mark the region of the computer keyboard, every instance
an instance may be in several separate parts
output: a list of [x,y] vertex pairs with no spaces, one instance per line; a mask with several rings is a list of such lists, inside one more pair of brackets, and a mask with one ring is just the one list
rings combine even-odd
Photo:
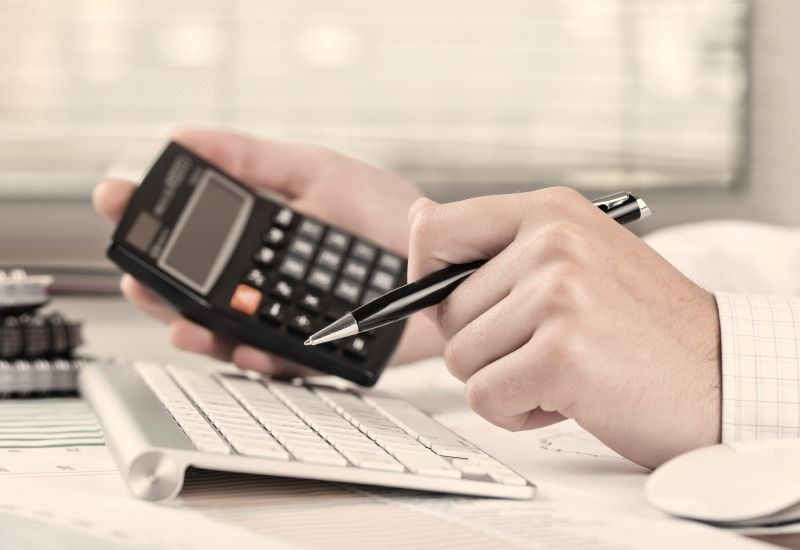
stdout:
[[184,471],[189,467],[368,484],[442,492],[523,499],[533,497],[536,488],[521,476],[403,399],[379,394],[365,394],[319,385],[284,382],[236,373],[208,371],[149,363],[137,363],[131,366],[94,364],[81,373],[81,389],[97,413],[112,452],[134,495],[155,501],[175,496],[182,487]]

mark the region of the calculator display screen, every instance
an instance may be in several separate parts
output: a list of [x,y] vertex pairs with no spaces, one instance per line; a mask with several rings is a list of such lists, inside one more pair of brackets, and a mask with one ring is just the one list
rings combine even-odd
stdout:
[[214,282],[230,253],[231,237],[239,238],[236,229],[249,198],[215,171],[208,171],[195,190],[179,220],[172,234],[159,264],[174,276],[196,290],[205,293]]

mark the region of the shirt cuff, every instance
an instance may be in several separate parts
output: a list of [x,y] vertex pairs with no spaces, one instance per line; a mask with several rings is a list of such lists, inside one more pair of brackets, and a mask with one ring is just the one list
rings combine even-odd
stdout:
[[765,296],[750,296],[717,292],[715,295],[720,317],[722,353],[722,442],[729,442],[757,439],[782,438],[800,438],[800,298]]

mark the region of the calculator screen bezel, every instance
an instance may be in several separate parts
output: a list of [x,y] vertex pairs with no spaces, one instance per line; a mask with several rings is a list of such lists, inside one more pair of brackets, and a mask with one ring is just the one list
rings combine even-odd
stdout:
[[[203,295],[207,295],[216,283],[225,268],[245,229],[255,201],[254,197],[221,173],[211,168],[206,168],[196,185],[162,252],[159,256],[157,262],[158,267],[186,286]],[[181,271],[167,263],[169,257],[178,239],[182,235],[184,227],[193,214],[196,206],[208,186],[212,183],[222,185],[243,200],[240,208],[229,228],[228,233],[205,277],[203,284],[199,284],[190,278]]]

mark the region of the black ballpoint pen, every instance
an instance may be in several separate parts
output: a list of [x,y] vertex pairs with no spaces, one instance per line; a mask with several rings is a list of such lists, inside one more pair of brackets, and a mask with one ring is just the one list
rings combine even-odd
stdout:
[[[316,345],[351,336],[401,320],[415,313],[440,302],[445,298],[465,279],[484,264],[488,260],[479,260],[468,263],[452,265],[424,277],[416,281],[390,291],[348,313],[311,336],[305,341],[305,345]],[[613,195],[593,201],[593,204],[619,223],[624,224],[642,219],[650,215],[651,211],[644,201],[628,192]]]

